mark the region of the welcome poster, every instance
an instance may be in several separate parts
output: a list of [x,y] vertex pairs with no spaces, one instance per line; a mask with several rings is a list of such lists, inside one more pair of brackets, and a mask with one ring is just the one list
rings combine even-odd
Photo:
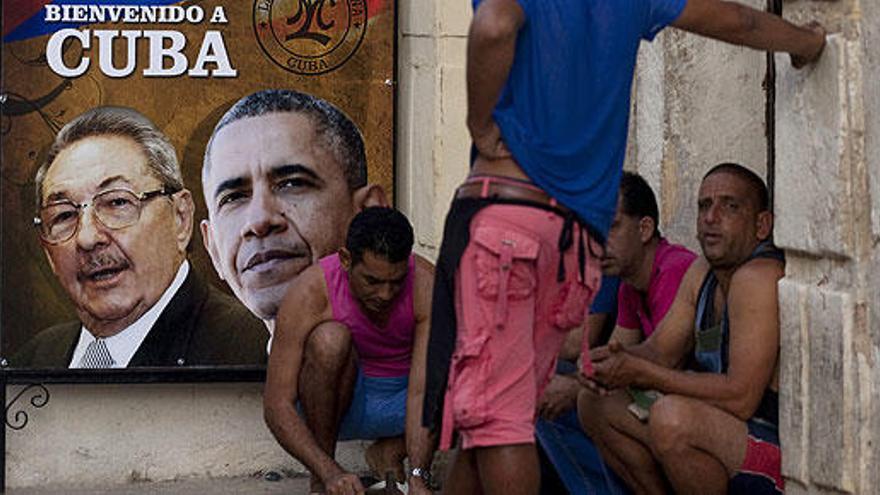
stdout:
[[[43,329],[78,320],[76,290],[64,284],[64,263],[50,262],[42,236],[54,236],[52,248],[60,251],[87,221],[122,230],[135,228],[156,199],[140,190],[131,191],[143,210],[138,218],[115,213],[113,208],[127,197],[94,194],[71,201],[62,197],[70,212],[46,211],[46,198],[37,198],[36,173],[45,162],[54,139],[64,125],[91,109],[108,106],[129,107],[146,117],[167,137],[176,152],[186,189],[191,191],[195,209],[192,239],[187,254],[191,271],[200,274],[206,283],[232,295],[219,276],[202,242],[199,222],[207,216],[201,173],[206,146],[217,121],[239,98],[266,89],[285,89],[309,94],[330,102],[350,118],[363,135],[369,181],[382,185],[390,197],[393,191],[394,77],[395,4],[393,0],[213,0],[176,2],[165,0],[11,0],[3,2],[0,147],[0,264],[2,303],[0,310],[0,356],[5,364]],[[73,268],[71,278],[91,277],[99,282],[116,274],[109,269],[104,271]],[[55,233],[46,224],[65,219],[64,215],[79,215],[68,233],[62,224]],[[69,257],[77,259],[77,248],[71,247]],[[115,155],[107,154],[109,167]]]

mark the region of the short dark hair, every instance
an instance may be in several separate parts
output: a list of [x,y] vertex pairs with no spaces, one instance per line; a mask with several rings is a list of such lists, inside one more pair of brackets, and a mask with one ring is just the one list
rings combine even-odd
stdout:
[[383,207],[370,207],[364,209],[353,218],[348,230],[346,242],[346,248],[350,253],[353,265],[361,261],[365,252],[369,251],[393,263],[397,263],[406,260],[410,255],[414,241],[413,229],[407,218],[401,213],[393,208]]
[[367,171],[365,147],[362,135],[356,124],[341,110],[324,99],[292,90],[280,89],[266,89],[244,97],[234,104],[222,117],[215,127],[206,147],[202,173],[203,182],[211,167],[210,154],[214,139],[221,129],[234,122],[244,118],[257,117],[272,113],[300,113],[309,117],[315,126],[316,134],[323,140],[327,149],[337,160],[342,167],[344,176],[350,190],[355,190],[367,184]]
[[744,180],[752,191],[758,208],[758,212],[765,211],[769,211],[770,206],[769,195],[769,191],[763,179],[751,170],[739,164],[731,162],[725,162],[712,167],[703,177],[703,182],[711,175],[722,172],[734,175]]
[[659,210],[655,195],[651,187],[643,177],[633,172],[624,171],[621,181],[620,186],[621,208],[623,213],[629,216],[638,218],[649,217],[654,221],[654,229],[653,236],[660,238],[659,221]]

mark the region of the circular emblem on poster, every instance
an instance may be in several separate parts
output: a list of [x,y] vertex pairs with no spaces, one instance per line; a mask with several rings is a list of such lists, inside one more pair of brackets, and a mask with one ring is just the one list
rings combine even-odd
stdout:
[[254,28],[257,39],[264,53],[277,64],[287,70],[301,75],[318,75],[328,73],[342,66],[355,54],[362,42],[367,28],[367,0],[254,0]]

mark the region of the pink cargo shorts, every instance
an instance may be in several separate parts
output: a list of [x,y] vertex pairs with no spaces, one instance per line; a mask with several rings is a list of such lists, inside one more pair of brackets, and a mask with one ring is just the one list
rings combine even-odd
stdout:
[[[599,286],[601,275],[598,259],[601,247],[580,226],[574,225],[574,244],[564,255],[565,278],[561,283],[557,279],[559,256],[558,242],[564,219],[552,212],[532,207],[516,205],[491,205],[480,211],[470,224],[470,240],[456,274],[456,313],[458,325],[456,347],[452,358],[444,407],[441,448],[451,448],[453,429],[461,434],[461,448],[533,443],[537,401],[552,376],[558,352],[568,331],[582,324],[591,302]],[[583,236],[586,266],[582,277],[578,261],[578,236]]]

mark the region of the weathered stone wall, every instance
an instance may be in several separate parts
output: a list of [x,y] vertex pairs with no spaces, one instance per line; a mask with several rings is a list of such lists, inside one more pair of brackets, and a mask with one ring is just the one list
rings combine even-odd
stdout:
[[880,489],[880,420],[880,319],[877,314],[880,309],[880,47],[880,2],[867,0],[862,2],[860,25],[861,36],[860,51],[862,59],[862,77],[861,90],[864,107],[865,129],[864,167],[867,171],[868,197],[862,204],[870,205],[870,225],[867,243],[870,252],[864,263],[863,281],[865,306],[859,308],[859,317],[864,328],[858,345],[860,369],[864,369],[864,402],[871,407],[863,406],[857,435],[861,436],[862,470],[859,483],[863,493]]
[[[6,466],[7,486],[11,488],[34,486],[108,486],[139,482],[211,477],[246,476],[272,470],[284,473],[305,473],[305,469],[278,446],[262,420],[262,383],[206,384],[74,385],[47,385],[51,395],[48,404],[39,410],[26,403],[32,395],[24,395],[12,410],[26,412],[29,417],[26,427],[18,432],[7,428]],[[351,469],[362,470],[366,468],[362,455],[364,442],[346,442],[338,451],[340,462]],[[9,386],[9,399],[21,388]]]
[[782,55],[775,58],[780,71],[777,89],[776,241],[788,255],[785,279],[780,284],[782,334],[781,437],[784,447],[783,472],[787,479],[787,493],[877,493],[878,404],[878,322],[871,314],[878,308],[877,284],[880,279],[878,240],[878,171],[877,142],[879,121],[877,84],[880,11],[875,0],[824,2],[802,0],[785,4],[785,17],[801,22],[816,18],[832,32],[820,64],[802,71],[793,70]]

